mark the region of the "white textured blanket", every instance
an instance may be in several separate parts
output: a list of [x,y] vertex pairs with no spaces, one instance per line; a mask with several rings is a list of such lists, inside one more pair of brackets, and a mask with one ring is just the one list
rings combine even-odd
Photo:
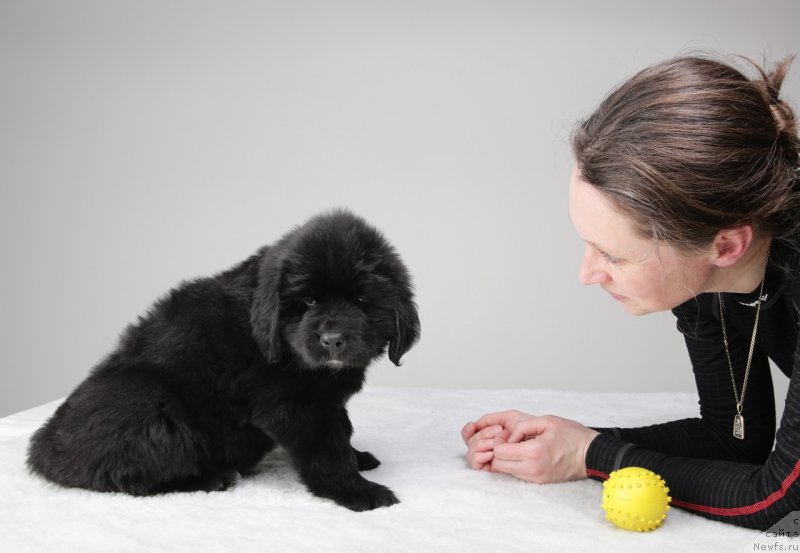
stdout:
[[[518,552],[559,551],[669,552],[759,551],[761,545],[776,542],[760,532],[735,528],[671,508],[663,527],[645,535],[617,529],[603,518],[600,483],[587,480],[564,484],[539,486],[502,475],[468,470],[459,431],[464,423],[487,412],[515,408],[538,414],[559,414],[591,425],[632,426],[697,415],[696,398],[691,394],[598,394],[528,390],[446,390],[368,387],[350,401],[355,447],[375,454],[384,464],[365,476],[392,488],[402,502],[395,506],[358,514],[308,494],[279,450],[263,460],[264,471],[223,492],[174,494],[145,498],[58,488],[28,474],[23,463],[28,436],[54,411],[57,401],[0,420],[0,552],[41,552],[263,552]],[[800,546],[792,541],[784,550]]]

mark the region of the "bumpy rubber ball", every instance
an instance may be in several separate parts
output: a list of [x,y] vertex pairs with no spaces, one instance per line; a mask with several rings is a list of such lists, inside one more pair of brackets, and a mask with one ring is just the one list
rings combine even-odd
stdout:
[[622,529],[642,532],[654,530],[665,520],[671,497],[663,479],[652,471],[639,467],[627,467],[611,473],[603,485],[603,495],[602,508],[605,512],[606,519]]

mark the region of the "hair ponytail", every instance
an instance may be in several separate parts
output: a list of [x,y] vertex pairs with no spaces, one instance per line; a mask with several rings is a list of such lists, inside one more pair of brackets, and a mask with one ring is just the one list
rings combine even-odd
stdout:
[[579,123],[571,139],[580,174],[632,218],[642,236],[667,243],[686,251],[699,251],[710,244],[719,230],[746,224],[777,239],[796,241],[800,233],[800,145],[796,115],[779,93],[793,58],[782,59],[770,72],[748,59],[758,75],[752,80],[730,64],[702,57],[681,57],[664,61],[639,72],[610,93],[591,116]]

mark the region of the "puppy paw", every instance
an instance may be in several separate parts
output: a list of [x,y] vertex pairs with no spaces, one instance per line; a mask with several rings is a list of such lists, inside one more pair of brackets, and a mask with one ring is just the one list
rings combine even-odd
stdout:
[[382,485],[367,481],[362,485],[355,489],[349,489],[342,493],[335,495],[332,499],[340,505],[354,511],[360,512],[393,505],[400,502],[390,489]]
[[225,470],[217,474],[216,477],[218,484],[214,489],[208,491],[224,491],[237,484],[242,478],[241,474],[235,470]]
[[366,471],[371,470],[377,468],[381,464],[379,460],[370,453],[368,452],[363,452],[353,449],[356,459],[357,463],[357,467],[359,471]]
[[209,492],[214,492],[227,490],[238,482],[241,478],[240,472],[233,470],[224,470],[191,477],[170,482],[154,487],[146,492],[137,494],[129,485],[127,488],[120,488],[120,490],[133,495],[145,495],[178,492],[194,492],[198,491]]
[[211,492],[224,491],[235,485],[241,478],[240,472],[233,470],[222,470],[215,473],[205,475],[185,482],[183,491],[200,491]]

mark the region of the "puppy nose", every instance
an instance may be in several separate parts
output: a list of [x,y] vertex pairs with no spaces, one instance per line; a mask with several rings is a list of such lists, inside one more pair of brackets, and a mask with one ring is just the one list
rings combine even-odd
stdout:
[[320,338],[320,344],[324,348],[332,353],[338,353],[343,349],[346,343],[346,339],[343,334],[335,332],[330,332],[326,333],[323,333]]

